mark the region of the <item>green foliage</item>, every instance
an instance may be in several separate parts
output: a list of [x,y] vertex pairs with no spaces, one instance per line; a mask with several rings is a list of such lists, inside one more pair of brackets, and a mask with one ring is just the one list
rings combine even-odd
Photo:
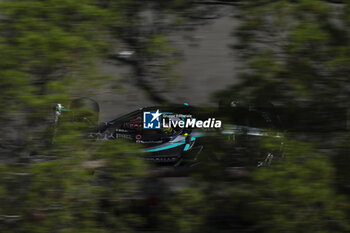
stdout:
[[[270,167],[260,168],[250,171],[246,179],[233,177],[228,173],[216,174],[215,179],[208,179],[208,173],[214,172],[213,165],[210,170],[199,170],[194,177],[194,184],[192,188],[171,198],[166,198],[166,209],[161,209],[165,214],[161,219],[165,221],[166,225],[171,221],[171,227],[165,230],[172,232],[229,232],[234,230],[241,232],[249,231],[254,232],[345,232],[349,230],[346,199],[338,194],[335,189],[335,171],[330,160],[323,154],[318,153],[311,144],[286,139],[287,145],[283,159],[273,161]],[[272,146],[273,142],[266,142],[267,146]],[[192,223],[188,229],[188,222]]]
[[[4,231],[19,232],[110,232],[118,231],[130,232],[144,222],[141,215],[130,211],[130,198],[141,194],[140,183],[146,173],[146,167],[138,154],[129,152],[138,150],[125,142],[97,142],[90,142],[82,138],[80,131],[75,131],[72,123],[57,135],[55,145],[50,151],[56,156],[47,161],[42,161],[18,167],[4,166],[1,171],[1,185],[0,200],[2,220],[0,225],[0,229]],[[13,223],[11,221],[11,216],[16,216]]]
[[206,201],[205,196],[202,190],[192,188],[188,188],[183,190],[179,193],[172,197],[164,199],[164,203],[162,203],[161,213],[159,213],[159,219],[160,225],[159,227],[162,232],[182,232],[186,233],[191,232],[198,232],[205,227],[204,222],[207,209]]
[[256,211],[253,217],[257,219],[261,223],[261,227],[267,232],[335,232],[346,232],[349,228],[344,210],[341,206],[342,199],[336,193],[334,189],[334,170],[329,159],[324,155],[317,153],[310,145],[296,141],[288,141],[285,153],[285,157],[281,163],[276,164],[268,169],[259,169],[254,172],[253,177],[255,182],[254,191],[256,198],[251,205]]
[[258,99],[263,98],[282,103],[286,103],[301,99],[313,102],[317,101],[347,103],[349,94],[344,87],[348,85],[349,76],[348,67],[349,50],[350,46],[348,42],[349,32],[347,25],[347,15],[348,3],[341,7],[337,7],[325,1],[318,0],[284,1],[246,1],[242,4],[240,16],[243,22],[235,35],[239,38],[239,43],[235,46],[239,51],[245,61],[244,67],[248,71],[240,75],[240,84],[222,94],[223,97],[228,92],[235,93],[233,97],[245,97],[249,99]]
[[[280,1],[246,1],[242,4],[240,16],[242,24],[235,34],[239,39],[239,43],[235,47],[240,53],[245,61],[244,66],[246,72],[239,74],[240,82],[217,94],[218,98],[232,99],[241,98],[255,101],[268,100],[286,107],[306,104],[306,106],[313,106],[317,103],[322,103],[322,106],[347,106],[349,94],[345,87],[349,85],[349,62],[350,55],[348,17],[349,1],[340,8],[326,1],[312,0],[290,1]],[[250,196],[247,215],[241,215],[248,223],[254,225],[255,230],[260,232],[345,232],[349,230],[348,220],[348,197],[340,197],[338,187],[346,187],[348,178],[345,166],[348,164],[346,157],[347,145],[338,153],[327,140],[332,140],[333,146],[342,142],[347,138],[344,133],[340,133],[337,137],[333,138],[332,134],[325,135],[316,133],[311,136],[302,132],[292,133],[288,136],[295,139],[286,141],[284,159],[279,163],[273,162],[273,167],[254,170],[252,177],[252,186],[243,188],[251,191]],[[326,153],[320,153],[317,148],[321,144],[328,149]],[[314,147],[304,141],[309,140],[320,141]],[[268,147],[274,143],[263,140],[262,144]],[[319,125],[320,130],[325,125]]]
[[[56,130],[54,144],[50,144],[52,135],[42,135],[47,125],[53,122],[53,117],[50,112],[55,103],[68,103],[71,96],[89,92],[105,79],[98,72],[96,61],[103,56],[110,43],[110,27],[118,23],[118,12],[112,12],[99,6],[100,1],[88,0],[79,1],[69,0],[58,1],[54,0],[42,1],[5,0],[0,3],[1,14],[0,25],[0,47],[1,51],[0,66],[0,125],[4,131],[0,139],[1,150],[0,215],[0,232],[100,232],[131,231],[142,222],[142,217],[129,211],[130,203],[124,200],[133,195],[139,195],[140,180],[145,173],[146,167],[136,153],[128,153],[138,149],[124,142],[102,143],[85,140],[82,135],[89,126],[82,122],[62,122]],[[35,149],[35,158],[28,157],[30,149]],[[120,211],[121,215],[115,215],[116,211]],[[102,204],[108,202],[107,207]],[[43,141],[42,136],[47,136]]]
[[[8,79],[14,86],[3,86],[3,89],[9,89],[13,91],[11,97],[7,93],[3,94],[1,103],[3,107],[11,105],[5,99],[11,99],[14,101],[20,97],[24,98],[26,102],[17,104],[18,109],[28,104],[37,103],[43,94],[56,94],[51,92],[46,91],[47,86],[54,82],[57,88],[59,81],[61,86],[69,85],[71,81],[75,81],[80,78],[80,73],[86,75],[86,70],[90,70],[93,61],[102,47],[103,29],[106,18],[106,12],[95,6],[93,1],[52,1],[2,1],[0,6],[2,10],[1,28],[2,34],[2,58],[0,62],[1,71],[5,73],[2,77],[2,85],[6,85]],[[15,83],[11,82],[15,78],[19,80]],[[83,77],[87,81],[87,77]],[[18,93],[14,92],[18,89]]]
[[[86,0],[82,1],[41,1],[37,0],[29,1],[13,0],[15,1],[1,1],[0,6],[1,11],[0,28],[1,33],[0,38],[1,44],[0,73],[1,77],[0,82],[0,126],[4,131],[0,142],[5,149],[1,157],[10,157],[22,155],[28,152],[26,146],[42,143],[38,140],[41,130],[39,124],[51,123],[52,115],[52,107],[57,103],[68,102],[71,96],[81,94],[96,84],[102,76],[98,74],[95,64],[96,60],[108,44],[106,31],[108,12],[98,7],[95,1]],[[21,135],[16,135],[15,131],[21,131]]]

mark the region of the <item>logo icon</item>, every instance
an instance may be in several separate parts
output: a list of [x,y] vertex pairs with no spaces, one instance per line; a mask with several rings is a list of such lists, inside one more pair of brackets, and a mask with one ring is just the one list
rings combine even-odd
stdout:
[[163,113],[159,113],[159,109],[155,112],[143,112],[143,128],[146,129],[160,129],[161,127],[161,121],[160,117],[162,114]]

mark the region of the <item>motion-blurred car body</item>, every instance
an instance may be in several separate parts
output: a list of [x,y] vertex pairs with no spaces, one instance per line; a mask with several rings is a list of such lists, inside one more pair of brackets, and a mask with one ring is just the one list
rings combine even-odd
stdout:
[[[143,145],[142,151],[146,160],[158,163],[175,165],[188,164],[193,165],[208,159],[221,161],[231,166],[262,166],[269,165],[272,159],[280,149],[279,148],[273,151],[263,152],[256,148],[261,137],[268,137],[277,138],[282,144],[281,135],[275,133],[271,135],[270,130],[277,130],[274,117],[267,112],[251,106],[229,106],[229,108],[212,110],[196,108],[187,104],[179,105],[172,104],[172,105],[163,106],[145,107],[124,115],[110,121],[104,122],[89,132],[87,138],[91,140],[118,140],[122,139]],[[222,127],[218,129],[207,129],[172,127],[156,129],[145,129],[143,126],[143,120],[144,112],[154,112],[159,111],[164,115],[189,116],[199,119],[205,119],[209,116],[214,116],[218,119],[222,119],[223,123]],[[216,157],[214,152],[207,148],[220,148],[226,151],[227,156]],[[62,105],[56,105],[56,124],[63,111],[75,111],[63,108]],[[96,104],[90,104],[98,115]],[[203,159],[203,152],[211,155]]]

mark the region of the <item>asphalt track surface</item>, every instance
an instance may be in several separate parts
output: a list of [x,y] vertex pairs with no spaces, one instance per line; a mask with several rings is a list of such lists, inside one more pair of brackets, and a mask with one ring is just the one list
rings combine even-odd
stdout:
[[[196,30],[190,31],[181,31],[169,36],[171,42],[183,55],[183,60],[177,67],[177,72],[181,75],[168,87],[160,93],[173,103],[188,103],[191,105],[213,105],[212,96],[216,91],[221,90],[237,81],[235,74],[239,66],[239,62],[233,51],[229,46],[236,42],[232,34],[239,23],[233,16],[236,9],[230,6],[226,6],[220,11],[221,15],[218,19],[208,20],[206,24],[199,26]],[[127,113],[142,107],[156,105],[157,103],[151,101],[143,90],[139,89],[131,80],[130,75],[130,69],[127,65],[121,66],[116,66],[110,63],[102,62],[102,69],[106,74],[111,75],[116,79],[120,79],[120,86],[109,86],[98,90],[93,93],[93,97],[99,102],[101,110],[100,121],[106,121],[111,120],[120,114]]]

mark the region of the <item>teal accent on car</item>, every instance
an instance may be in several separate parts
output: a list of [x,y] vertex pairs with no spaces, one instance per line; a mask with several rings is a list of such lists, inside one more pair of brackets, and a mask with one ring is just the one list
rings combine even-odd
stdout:
[[184,151],[187,151],[189,149],[190,145],[191,144],[186,144],[184,148]]
[[196,138],[207,136],[204,134],[197,134],[199,135],[195,135],[191,137],[191,141],[192,139],[193,138],[197,139]]
[[182,140],[182,141],[175,143],[164,146],[151,149],[149,149],[143,150],[146,152],[155,152],[169,149],[177,147],[181,145],[185,144],[185,140]]

